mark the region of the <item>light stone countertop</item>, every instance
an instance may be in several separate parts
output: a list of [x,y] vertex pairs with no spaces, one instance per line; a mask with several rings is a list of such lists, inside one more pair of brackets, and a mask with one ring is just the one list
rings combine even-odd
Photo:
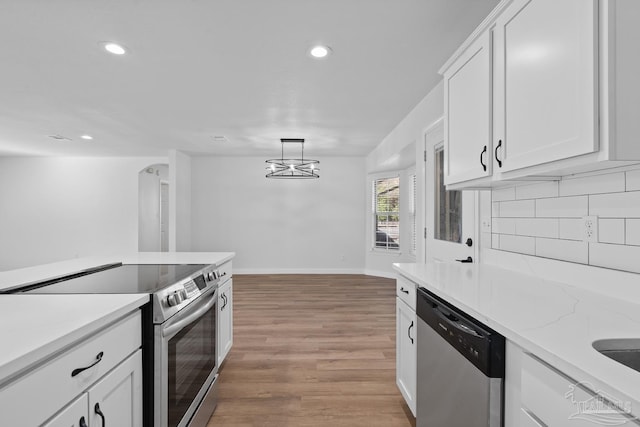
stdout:
[[640,338],[640,305],[620,298],[611,297],[553,281],[483,264],[435,263],[421,264],[397,263],[393,267],[398,273],[428,290],[497,331],[509,340],[553,366],[578,382],[589,382],[593,387],[593,391],[605,393],[619,401],[631,403],[631,413],[640,418],[640,373],[608,358],[593,349],[592,342],[600,339],[621,338]]
[[98,266],[116,263],[131,264],[214,264],[218,265],[230,260],[236,255],[232,252],[138,252],[136,253],[122,254],[110,256],[92,256],[12,270],[0,272],[0,290],[13,288],[19,286],[50,279],[93,268]]
[[0,354],[0,385],[25,372],[35,365],[70,345],[79,341],[138,308],[150,300],[148,294],[136,294],[120,295],[0,295],[0,340],[2,347]]

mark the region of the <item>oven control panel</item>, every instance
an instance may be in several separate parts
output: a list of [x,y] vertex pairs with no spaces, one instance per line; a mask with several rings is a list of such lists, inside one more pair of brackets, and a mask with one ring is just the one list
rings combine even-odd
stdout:
[[153,296],[154,313],[153,315],[155,323],[161,323],[171,317],[186,306],[213,287],[217,287],[219,280],[222,275],[218,270],[204,270],[197,274],[157,292]]

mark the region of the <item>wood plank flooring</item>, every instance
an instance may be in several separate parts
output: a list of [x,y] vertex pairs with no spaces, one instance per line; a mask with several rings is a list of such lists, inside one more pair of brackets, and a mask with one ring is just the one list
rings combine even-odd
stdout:
[[261,426],[402,427],[415,426],[415,422],[395,384],[395,280],[359,275],[234,275],[234,345],[222,368],[220,379],[220,394],[218,406],[207,427],[232,426]]

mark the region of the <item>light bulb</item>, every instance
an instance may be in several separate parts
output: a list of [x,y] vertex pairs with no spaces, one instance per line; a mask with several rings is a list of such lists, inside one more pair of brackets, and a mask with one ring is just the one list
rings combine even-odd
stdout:
[[295,170],[295,168],[294,164],[290,164],[290,170],[293,171]]
[[310,54],[315,58],[324,58],[329,55],[331,49],[325,46],[323,46],[319,45],[314,47],[310,50]]
[[270,167],[272,172],[275,172],[276,168],[274,164],[270,164],[272,165]]
[[122,55],[126,53],[126,49],[122,46],[118,44],[114,43],[107,43],[105,44],[104,45],[104,49],[113,54],[118,55]]

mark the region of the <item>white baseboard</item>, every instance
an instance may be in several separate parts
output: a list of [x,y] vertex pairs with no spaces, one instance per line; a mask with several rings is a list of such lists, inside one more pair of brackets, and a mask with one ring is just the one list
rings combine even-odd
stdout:
[[377,270],[365,269],[365,270],[364,274],[372,276],[384,277],[385,278],[395,279],[398,276],[393,272],[383,271]]
[[367,274],[364,269],[336,269],[328,268],[324,269],[312,268],[269,268],[234,268],[233,273],[236,274]]

